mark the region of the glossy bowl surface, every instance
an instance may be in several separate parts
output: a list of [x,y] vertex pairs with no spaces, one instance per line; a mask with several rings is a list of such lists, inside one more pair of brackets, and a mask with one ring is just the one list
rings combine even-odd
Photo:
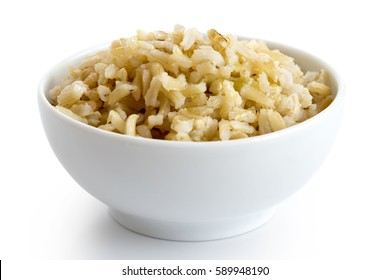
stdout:
[[325,62],[303,51],[277,43],[267,42],[270,48],[276,48],[288,55],[294,57],[297,64],[304,70],[318,70],[322,68],[329,72],[331,87],[335,96],[333,103],[325,110],[312,118],[292,127],[265,135],[244,139],[221,142],[178,142],[127,136],[101,130],[76,121],[58,112],[48,101],[47,96],[49,90],[66,76],[68,65],[77,65],[85,55],[94,53],[103,47],[96,47],[72,56],[59,63],[47,73],[40,83],[38,93],[38,101],[42,122],[51,147],[59,160],[70,175],[77,181],[79,185],[96,198],[109,206],[113,218],[126,227],[142,234],[164,239],[193,241],[217,239],[233,236],[255,229],[271,218],[277,206],[303,186],[321,165],[334,141],[339,125],[345,91],[343,83],[336,71]]

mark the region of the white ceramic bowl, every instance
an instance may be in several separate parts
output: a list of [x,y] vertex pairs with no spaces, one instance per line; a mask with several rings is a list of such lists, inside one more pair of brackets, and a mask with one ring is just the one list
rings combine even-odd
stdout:
[[74,120],[56,111],[47,100],[48,91],[67,75],[67,66],[77,65],[86,54],[93,53],[102,48],[94,48],[75,55],[61,62],[48,72],[39,85],[38,100],[42,122],[50,144],[54,152],[68,173],[89,193],[110,207],[112,217],[126,227],[136,232],[163,239],[199,241],[223,238],[233,236],[255,229],[271,218],[277,206],[302,187],[321,165],[334,141],[340,120],[344,93],[344,86],[338,75],[328,64],[309,54],[288,46],[268,42],[269,48],[276,48],[293,57],[304,70],[317,70],[324,68],[329,72],[331,86],[336,98],[329,107],[314,117],[295,126],[270,134],[244,139],[221,142],[179,142],[131,137],[101,130]]

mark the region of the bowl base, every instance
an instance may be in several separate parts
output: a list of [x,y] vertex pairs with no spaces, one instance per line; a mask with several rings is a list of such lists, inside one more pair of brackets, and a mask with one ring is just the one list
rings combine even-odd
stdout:
[[134,232],[156,238],[169,240],[182,241],[203,241],[227,238],[245,233],[255,229],[261,226],[269,220],[273,215],[275,211],[275,208],[265,210],[251,215],[238,217],[238,218],[213,221],[209,221],[193,223],[189,222],[177,222],[156,220],[129,214],[110,208],[110,214],[120,224]]

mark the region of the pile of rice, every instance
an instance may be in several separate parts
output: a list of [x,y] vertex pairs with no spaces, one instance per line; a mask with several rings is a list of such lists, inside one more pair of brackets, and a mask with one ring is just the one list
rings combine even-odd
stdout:
[[333,100],[325,70],[303,72],[293,59],[276,50],[270,50],[265,42],[252,40],[238,40],[235,36],[229,35],[224,36],[211,28],[205,37],[194,28],[186,29],[178,24],[171,33],[160,31],[149,33],[138,31],[135,37],[113,41],[111,47],[84,59],[78,67],[69,69],[70,76],[49,91],[49,99],[57,110],[77,120],[104,130],[134,136],[149,138],[184,141],[212,141],[238,139],[265,134],[295,125],[315,115],[327,107]]

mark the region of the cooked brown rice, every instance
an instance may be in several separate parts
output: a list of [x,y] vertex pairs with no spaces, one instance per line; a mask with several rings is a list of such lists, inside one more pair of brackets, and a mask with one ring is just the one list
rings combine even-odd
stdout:
[[265,42],[252,40],[239,40],[233,35],[222,35],[212,28],[205,37],[194,28],[186,29],[178,24],[171,33],[160,31],[149,33],[138,31],[135,37],[113,41],[110,47],[84,59],[78,67],[69,69],[69,76],[51,90],[49,94],[50,102],[61,112],[77,120],[101,129],[128,135],[159,139],[186,141],[209,141],[239,139],[273,132],[299,123],[315,115],[327,107],[333,99],[325,70],[303,72],[293,59],[277,50],[270,50]]

